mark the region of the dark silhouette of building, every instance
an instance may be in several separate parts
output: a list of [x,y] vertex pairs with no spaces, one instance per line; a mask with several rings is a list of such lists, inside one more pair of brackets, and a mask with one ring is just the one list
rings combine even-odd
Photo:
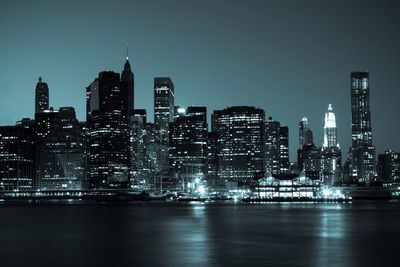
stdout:
[[181,111],[181,116],[176,116],[174,122],[170,124],[169,158],[170,164],[170,172],[173,176],[175,184],[182,188],[184,188],[187,183],[191,183],[196,179],[205,179],[207,172],[207,137],[208,133],[207,116],[207,112],[206,107],[196,107],[192,106],[187,108],[185,116]]
[[37,176],[37,189],[44,190],[81,190],[82,186],[85,181],[85,153],[84,140],[81,132],[81,128],[76,117],[74,108],[70,107],[60,107],[58,115],[54,120],[49,132],[45,139],[39,147],[39,158],[37,163],[38,169]]
[[307,177],[308,177],[314,180],[321,180],[322,161],[321,148],[317,147],[313,144],[308,144],[302,147],[302,149],[298,150],[298,161],[299,161],[298,165],[299,171],[303,171]]
[[131,65],[130,64],[127,56],[123,71],[122,70],[121,76],[121,80],[123,84],[124,88],[125,86],[127,90],[127,103],[126,107],[128,111],[128,115],[129,114],[134,110],[134,75],[131,69]]
[[288,127],[284,126],[280,126],[280,122],[272,120],[272,117],[268,117],[270,118],[264,123],[264,161],[265,171],[274,175],[284,173],[288,173],[290,168],[289,155],[289,132]]
[[280,170],[280,174],[287,173],[288,173],[290,168],[289,153],[289,128],[286,126],[281,126],[279,129],[280,140],[279,149]]
[[15,126],[0,126],[0,190],[9,191],[16,191],[14,190],[22,191],[33,190],[35,173],[35,155],[36,157],[35,148],[36,150],[35,141],[35,134],[32,128],[23,124]]
[[352,122],[352,174],[353,180],[357,180],[361,182],[368,182],[375,180],[376,173],[375,162],[375,148],[372,143],[371,117],[369,93],[369,72],[351,72],[351,100]]
[[264,155],[264,119],[265,115],[264,110],[248,106],[237,106],[233,107],[229,107],[223,110],[215,110],[212,116],[212,131],[217,132],[218,136],[217,146],[218,150],[218,177],[224,181],[231,182],[249,182],[260,173],[264,171],[263,161]]
[[47,83],[42,82],[42,77],[39,77],[39,80],[36,86],[35,95],[35,113],[41,112],[49,109],[49,89]]
[[378,174],[380,181],[385,182],[396,182],[400,181],[400,153],[397,153],[391,150],[387,150],[384,154],[379,154],[378,157],[378,164],[377,168]]
[[223,187],[224,183],[219,179],[218,178],[218,168],[219,170],[218,163],[218,134],[215,132],[208,132],[207,141],[207,169],[206,178],[207,182],[210,186],[214,188]]
[[92,188],[127,188],[129,181],[130,147],[129,146],[129,123],[127,86],[125,82],[121,82],[119,73],[105,72],[100,72],[98,77],[87,88],[87,121],[86,119],[87,133],[88,172],[90,183]]
[[299,123],[299,148],[302,149],[305,145],[309,144],[313,144],[313,134],[308,125],[308,120],[305,116]]

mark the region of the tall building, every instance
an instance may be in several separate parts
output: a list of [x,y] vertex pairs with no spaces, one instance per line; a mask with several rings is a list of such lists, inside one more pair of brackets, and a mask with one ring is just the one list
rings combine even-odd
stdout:
[[33,129],[29,127],[24,127],[22,124],[17,126],[0,126],[0,190],[5,191],[16,191],[14,190],[22,191],[33,190],[35,173],[35,155],[36,157],[35,135]]
[[281,174],[288,173],[290,168],[289,153],[289,130],[287,126],[281,126],[279,129],[280,142],[279,147],[279,160],[280,172]]
[[218,148],[217,144],[218,140],[218,134],[215,132],[208,132],[207,143],[207,171],[206,178],[208,185],[214,188],[223,187],[224,183],[221,182],[218,178]]
[[264,138],[263,134],[264,128],[264,119],[265,115],[264,110],[248,106],[236,106],[234,107],[229,107],[223,110],[215,110],[212,116],[212,131],[217,132],[218,136],[217,146],[218,148],[218,177],[224,181],[233,182],[249,182],[255,177],[264,171],[263,161],[264,155]]
[[351,99],[352,121],[352,164],[353,168],[352,173],[353,179],[363,182],[369,182],[374,180],[376,175],[375,148],[372,143],[371,117],[369,91],[369,72],[351,72]]
[[324,135],[324,140],[323,147],[336,147],[338,146],[337,137],[336,118],[331,104],[329,104],[328,108],[328,112],[325,113]]
[[264,150],[264,160],[265,172],[273,174],[280,174],[280,124],[278,121],[274,121],[271,116],[264,124],[264,139],[265,143]]
[[39,147],[38,171],[37,184],[36,188],[42,190],[78,190],[82,189],[82,185],[85,181],[86,170],[85,169],[85,153],[84,140],[81,133],[81,128],[76,117],[74,108],[70,107],[61,107],[46,138]]
[[313,134],[308,125],[308,120],[305,116],[299,123],[299,148],[302,149],[305,145],[309,144],[313,144]]
[[87,132],[88,173],[90,181],[91,188],[127,188],[129,181],[129,165],[130,161],[129,134],[129,118],[127,104],[127,88],[126,83],[121,82],[119,73],[109,72],[100,72],[98,77],[87,87],[87,118],[86,122]]
[[43,82],[42,81],[42,77],[39,77],[39,80],[36,86],[35,95],[35,113],[50,109],[49,108],[49,89],[47,83]]
[[303,147],[303,148],[298,150],[298,169],[306,174],[306,176],[313,180],[321,180],[322,161],[321,148],[317,147],[313,144],[308,144]]
[[380,181],[387,182],[396,182],[400,181],[400,153],[397,153],[391,150],[387,150],[384,154],[379,154],[378,157],[378,164],[377,168],[378,174]]
[[181,115],[176,117],[174,122],[170,124],[169,158],[170,164],[170,173],[174,176],[175,184],[181,188],[196,179],[205,179],[207,172],[207,139],[208,131],[206,107],[196,107],[192,106],[187,108],[186,115]]
[[130,180],[131,187],[137,189],[143,189],[148,188],[149,184],[149,178],[148,161],[146,153],[147,145],[147,126],[147,115],[145,109],[137,109],[132,111],[130,118],[130,171],[131,173]]
[[154,80],[154,126],[158,136],[158,156],[157,156],[160,161],[160,166],[161,168],[159,173],[160,183],[159,188],[163,187],[163,182],[171,182],[167,181],[169,176],[169,160],[168,156],[169,154],[168,150],[169,144],[169,124],[173,122],[174,118],[175,111],[174,104],[174,85],[169,77],[155,77]]
[[131,65],[130,64],[127,56],[123,71],[122,70],[121,76],[121,80],[124,85],[122,86],[126,87],[127,91],[127,103],[126,107],[128,111],[128,115],[129,114],[134,110],[134,75],[131,69]]

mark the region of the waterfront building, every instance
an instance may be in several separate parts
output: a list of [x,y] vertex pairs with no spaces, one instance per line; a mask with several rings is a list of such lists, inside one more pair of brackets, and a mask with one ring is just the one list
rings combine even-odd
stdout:
[[324,135],[324,141],[321,153],[321,160],[322,173],[321,180],[327,185],[333,185],[337,183],[341,182],[341,152],[340,147],[337,141],[337,135],[336,118],[331,104],[328,105],[328,110],[325,114]]
[[371,114],[370,110],[369,85],[369,72],[351,72],[351,100],[352,122],[352,174],[353,180],[368,183],[375,180],[376,172],[375,148],[372,142]]
[[203,180],[206,176],[207,172],[207,139],[208,131],[206,107],[197,107],[191,106],[187,108],[185,116],[182,114],[175,117],[175,121],[170,124],[169,158],[170,164],[170,172],[174,179],[174,183],[181,188],[197,179]]
[[215,132],[208,132],[207,141],[207,170],[206,179],[209,186],[215,188],[221,188],[225,185],[224,184],[219,178],[218,180],[218,145],[217,147],[218,139],[218,134]]
[[85,167],[85,153],[84,140],[81,133],[81,128],[77,121],[74,108],[70,107],[61,107],[46,138],[39,147],[39,155],[37,165],[37,183],[36,188],[40,190],[81,190],[85,179],[86,170]]
[[212,131],[217,133],[218,137],[217,143],[218,153],[218,178],[228,182],[249,182],[260,173],[264,171],[263,161],[264,155],[264,119],[265,115],[264,110],[248,106],[236,106],[234,107],[229,107],[223,110],[215,110],[212,116]]
[[42,77],[39,77],[39,80],[36,86],[35,95],[35,113],[41,112],[49,109],[49,89],[47,83],[43,82],[42,81]]
[[0,126],[0,190],[5,191],[22,191],[33,190],[35,173],[35,156],[36,158],[35,134],[32,128],[21,125],[15,126]]
[[298,156],[299,166],[298,164],[299,171],[303,171],[307,177],[308,177],[313,180],[321,180],[322,161],[321,148],[317,147],[313,144],[306,144],[302,149],[298,150]]
[[378,174],[380,181],[385,182],[399,182],[400,180],[400,153],[397,153],[391,150],[387,150],[384,154],[379,154],[378,157],[378,164],[377,168]]
[[129,120],[127,102],[127,90],[126,83],[120,81],[120,74],[109,71],[100,72],[98,77],[87,87],[87,117],[86,121],[87,133],[88,174],[91,188],[127,188],[129,181],[129,165],[130,161],[129,132],[128,124]]
[[266,173],[276,174],[280,174],[280,152],[279,154],[280,148],[280,124],[278,121],[274,121],[270,116],[269,118],[264,124],[264,139],[265,143],[264,150],[264,166]]

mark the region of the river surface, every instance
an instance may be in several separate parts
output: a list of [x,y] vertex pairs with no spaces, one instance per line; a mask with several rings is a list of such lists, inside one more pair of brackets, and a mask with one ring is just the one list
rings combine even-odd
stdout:
[[201,203],[137,202],[103,203],[83,201],[60,201],[20,202],[0,202],[0,266],[400,266],[400,202],[379,201],[375,202],[357,202],[342,204],[273,203],[269,204]]

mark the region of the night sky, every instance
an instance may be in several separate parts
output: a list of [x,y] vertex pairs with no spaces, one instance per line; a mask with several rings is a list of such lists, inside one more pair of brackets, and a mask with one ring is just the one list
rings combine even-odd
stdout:
[[135,77],[135,107],[147,109],[149,121],[153,121],[153,76],[170,76],[175,84],[175,104],[186,107],[190,105],[206,105],[209,117],[213,110],[235,105],[249,105],[263,108],[267,115],[288,126],[290,131],[290,159],[295,162],[298,143],[298,123],[303,116],[307,116],[317,146],[323,143],[323,120],[328,104],[332,104],[337,118],[339,139],[345,159],[351,140],[350,71],[369,71],[373,135],[378,154],[389,148],[400,152],[398,134],[400,130],[399,116],[400,28],[399,4],[394,1],[229,1],[216,0],[208,1],[34,1],[5,1],[0,7],[0,115],[0,125],[12,125],[23,117],[34,118],[34,98],[35,88],[39,75],[50,87],[50,105],[57,109],[61,106],[74,106],[79,120],[85,120],[85,89],[102,70],[122,71],[126,55],[125,45],[129,42],[129,56]]

